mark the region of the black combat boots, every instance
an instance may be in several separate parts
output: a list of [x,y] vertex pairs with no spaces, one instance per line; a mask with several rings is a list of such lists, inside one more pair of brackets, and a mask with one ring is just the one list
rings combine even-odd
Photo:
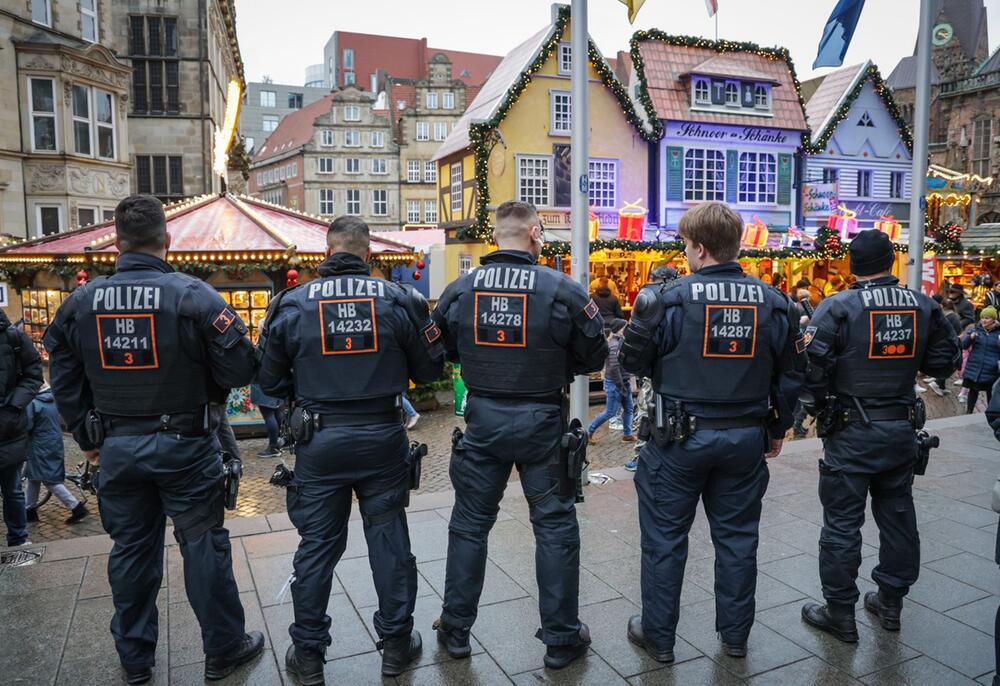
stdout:
[[470,633],[468,629],[460,629],[451,627],[444,624],[440,618],[434,621],[432,627],[436,632],[438,642],[442,644],[446,649],[450,657],[454,659],[462,659],[471,656],[471,649],[469,637]]
[[585,656],[591,643],[589,628],[586,624],[582,624],[579,632],[578,641],[572,644],[564,645],[547,645],[546,654],[543,660],[546,667],[552,669],[562,669],[581,657]]
[[659,650],[647,643],[644,634],[640,615],[633,615],[628,622],[627,634],[630,641],[637,646],[644,649],[654,660],[666,664],[671,664],[676,660],[672,649],[663,650]]
[[286,671],[291,675],[300,686],[320,686],[325,683],[324,672],[324,654],[318,650],[297,647],[293,644],[288,647],[285,658]]
[[802,617],[805,622],[812,626],[828,633],[840,640],[847,643],[856,643],[859,639],[854,614],[854,606],[829,604],[823,605],[808,603],[802,607]]
[[422,648],[422,640],[418,631],[413,630],[409,635],[386,637],[381,641],[382,655],[382,664],[381,673],[385,676],[397,676],[403,673],[407,666],[420,655]]
[[881,627],[888,631],[896,632],[900,630],[900,615],[902,607],[902,599],[892,599],[885,596],[880,592],[869,592],[865,594],[864,603],[865,609],[879,617]]
[[264,646],[264,638],[262,632],[254,631],[244,634],[242,639],[229,653],[213,656],[206,656],[204,676],[206,680],[213,681],[223,679],[234,671],[241,665],[261,654]]

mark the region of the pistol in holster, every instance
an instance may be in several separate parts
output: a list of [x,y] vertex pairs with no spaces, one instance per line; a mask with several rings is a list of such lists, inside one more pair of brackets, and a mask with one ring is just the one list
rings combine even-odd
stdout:
[[106,437],[106,433],[102,417],[98,411],[93,409],[88,412],[85,420],[84,431],[89,442],[96,448],[100,448],[103,444]]
[[684,410],[680,402],[672,402],[670,408],[667,407],[665,399],[660,394],[655,394],[653,400],[648,407],[647,416],[651,415],[649,433],[658,446],[664,447],[671,443],[684,443],[694,432],[696,420]]
[[223,453],[223,486],[225,502],[225,508],[229,510],[235,510],[236,506],[239,489],[239,485],[242,475],[242,463],[240,459],[227,453]]
[[560,442],[559,459],[556,465],[556,475],[559,486],[559,492],[561,496],[566,497],[573,496],[577,503],[584,501],[583,486],[584,473],[589,462],[586,457],[586,452],[588,436],[579,419],[573,419],[569,424],[567,432],[563,435]]
[[831,436],[838,431],[844,428],[847,422],[844,415],[850,412],[841,405],[839,399],[833,396],[828,396],[824,405],[820,411],[816,414],[816,419],[817,437],[824,438]]
[[453,450],[457,446],[464,436],[464,434],[457,426],[453,430],[451,438],[452,446]]
[[426,444],[415,442],[410,443],[408,456],[409,474],[409,490],[415,490],[419,489],[422,469],[422,458],[427,455],[428,449]]
[[291,432],[296,443],[304,445],[310,442],[316,430],[317,417],[302,407],[295,407],[290,410],[288,419]]

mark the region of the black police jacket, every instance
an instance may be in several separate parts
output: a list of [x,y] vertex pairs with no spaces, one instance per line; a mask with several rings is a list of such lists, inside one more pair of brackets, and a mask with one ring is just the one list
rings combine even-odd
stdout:
[[497,250],[481,258],[481,266],[456,280],[445,289],[433,313],[434,321],[441,330],[450,358],[461,362],[463,379],[468,389],[487,396],[549,396],[566,386],[576,374],[584,374],[601,369],[609,351],[603,332],[603,320],[585,288],[560,272],[537,264],[528,252],[509,250]]
[[939,305],[922,293],[900,287],[896,277],[887,276],[855,283],[847,290],[831,296],[821,302],[805,331],[810,370],[806,385],[808,402],[819,405],[829,394],[865,399],[871,406],[914,403],[914,378],[919,370],[931,378],[946,378],[956,369],[961,359],[957,340]]
[[88,410],[95,409],[109,415],[150,416],[194,411],[220,398],[226,389],[247,385],[254,373],[253,347],[246,335],[246,326],[215,290],[202,280],[175,272],[170,265],[156,257],[139,253],[123,253],[118,257],[115,275],[99,278],[76,289],[60,307],[43,340],[50,356],[50,381],[59,411],[81,448],[91,448],[83,427]]
[[299,405],[315,412],[362,413],[387,403],[360,402],[391,398],[406,392],[410,377],[417,383],[429,383],[440,378],[443,366],[443,351],[436,356],[433,345],[440,334],[434,328],[429,341],[423,334],[429,322],[429,306],[420,294],[407,287],[371,276],[369,266],[360,258],[347,253],[336,253],[327,258],[318,269],[320,278],[282,293],[275,304],[276,310],[260,340],[262,359],[258,383],[266,394],[281,398],[293,397]]

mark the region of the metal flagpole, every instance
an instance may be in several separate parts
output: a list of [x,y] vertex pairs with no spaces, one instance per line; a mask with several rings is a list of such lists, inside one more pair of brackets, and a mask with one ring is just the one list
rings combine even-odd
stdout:
[[922,283],[924,228],[924,214],[926,206],[926,186],[930,106],[931,26],[933,19],[932,0],[921,0],[916,59],[917,67],[915,108],[913,115],[913,137],[912,184],[910,207],[907,284],[910,289],[921,291]]
[[[588,112],[588,41],[587,0],[572,0],[571,11],[571,60],[572,80],[571,93],[572,115],[571,158],[572,173],[571,220],[571,274],[573,279],[588,289],[589,286],[588,175],[588,139],[589,135]],[[572,418],[578,418],[586,426],[589,421],[589,376],[578,375],[572,385],[570,409]]]

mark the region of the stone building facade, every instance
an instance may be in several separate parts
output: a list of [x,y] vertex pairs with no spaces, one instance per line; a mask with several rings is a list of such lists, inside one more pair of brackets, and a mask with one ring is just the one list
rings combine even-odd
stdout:
[[240,132],[245,138],[246,151],[251,155],[262,146],[284,117],[320,99],[331,91],[324,87],[309,87],[277,84],[266,82],[252,82],[247,85],[246,99],[240,115]]
[[462,80],[453,78],[451,61],[444,53],[437,53],[430,60],[427,71],[428,78],[419,80],[390,78],[387,82],[386,99],[391,112],[399,149],[400,190],[399,217],[400,225],[433,228],[438,224],[437,163],[432,161],[435,153],[466,109],[466,105],[478,92],[478,87],[467,86]]

